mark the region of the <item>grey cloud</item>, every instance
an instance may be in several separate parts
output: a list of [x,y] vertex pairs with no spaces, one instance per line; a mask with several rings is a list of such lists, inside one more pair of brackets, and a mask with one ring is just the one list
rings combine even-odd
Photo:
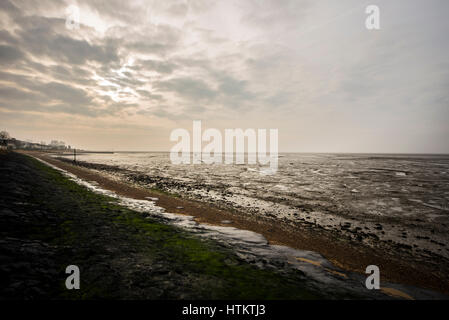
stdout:
[[121,77],[119,76],[115,73],[108,72],[107,74],[102,74],[103,77],[107,80],[113,83],[118,86],[116,89],[121,89],[118,87],[130,87],[132,88],[141,86],[145,84],[145,81],[139,80],[135,78],[131,77]]
[[147,16],[147,12],[150,8],[150,5],[146,6],[145,7],[145,3],[137,3],[132,1],[112,0],[82,0],[79,2],[88,6],[99,15],[116,20],[129,24],[134,22],[140,22],[142,23]]
[[[31,110],[41,112],[54,112],[76,114],[94,117],[107,113],[112,114],[120,110],[114,101],[104,101],[107,103],[103,105],[96,103],[87,91],[70,85],[59,82],[45,82],[41,79],[34,77],[23,76],[4,72],[0,72],[0,80],[9,82],[16,83],[17,87],[4,86],[0,92],[0,102],[2,107],[11,110]],[[111,110],[105,110],[102,108],[107,108],[110,106]]]
[[21,59],[24,56],[22,52],[18,49],[14,47],[5,45],[0,45],[0,63],[3,64],[8,64],[16,61]]
[[184,17],[186,14],[188,10],[188,4],[184,2],[180,1],[176,1],[178,2],[171,4],[169,8],[168,7],[167,12],[174,16],[180,17]]
[[280,28],[281,30],[288,31],[298,25],[298,21],[302,20],[306,15],[307,11],[310,6],[309,0],[283,0],[281,4],[278,0],[248,0],[240,3],[247,13],[243,18],[243,22],[262,28],[268,32],[276,31]]
[[137,112],[138,115],[152,115],[161,118],[163,118],[178,121],[176,120],[181,120],[190,119],[191,115],[187,114],[184,109],[182,112],[178,113],[173,112],[169,106],[165,105],[157,105],[156,107],[152,108],[148,108],[142,109]]
[[63,81],[74,83],[81,85],[88,86],[92,86],[96,85],[95,81],[91,80],[92,72],[89,70],[84,69],[77,66],[71,66],[55,65],[57,66],[52,66],[48,68],[54,78]]
[[87,105],[78,105],[67,103],[61,103],[59,104],[54,104],[46,108],[47,112],[56,113],[65,113],[71,115],[79,115],[91,117],[96,117],[105,113],[104,110],[102,113],[100,110]]
[[249,98],[247,99],[253,98],[256,96],[250,92],[246,90],[246,87],[248,82],[247,81],[237,80],[229,76],[221,76],[220,79],[219,91],[223,94],[232,97]]
[[162,109],[159,109],[154,111],[148,112],[149,113],[161,118],[165,118],[173,120],[185,119],[185,115],[184,113],[180,114],[173,113],[173,112]]
[[61,83],[53,82],[49,82],[51,83],[40,84],[35,87],[43,94],[55,99],[67,102],[74,105],[89,104],[93,100],[87,95],[85,91],[80,89],[76,88]]
[[156,71],[156,72],[164,74],[169,74],[173,72],[178,66],[176,63],[174,63],[166,61],[161,61],[149,59],[147,60],[141,60],[137,62],[135,66],[133,66],[133,70],[138,70],[142,69],[147,70],[147,69]]
[[86,41],[73,39],[68,37],[58,36],[50,41],[47,54],[53,57],[59,55],[65,62],[77,64],[82,64],[89,60],[96,61],[103,63],[108,63],[114,61],[118,61],[118,56],[115,48],[98,45],[91,45]]
[[7,42],[16,44],[22,50],[34,56],[45,56],[57,61],[73,64],[82,64],[88,61],[95,61],[106,64],[119,61],[116,43],[107,39],[103,40],[97,40],[96,43],[91,43],[83,39],[74,38],[72,33],[65,27],[65,18],[50,18],[39,16],[29,15],[19,15],[14,19],[18,28],[14,36],[4,29],[0,34],[0,38]]
[[91,117],[97,117],[107,114],[112,115],[126,108],[137,106],[134,104],[119,104],[109,100],[105,101],[108,103],[103,107],[93,102],[87,94],[81,90],[57,83],[49,83],[47,84],[39,84],[34,87],[41,90],[37,92],[28,91],[21,88],[17,89],[8,87],[0,89],[0,107],[8,110],[21,111],[31,111],[47,113],[61,113],[81,115]]
[[162,55],[166,55],[178,47],[182,34],[180,29],[166,25],[159,25],[156,27],[152,27],[139,33],[127,34],[127,36],[119,39],[122,45],[130,50],[136,51],[140,53],[144,53]]
[[18,7],[14,5],[11,1],[7,0],[2,0],[0,3],[0,10],[5,12],[9,15],[13,17],[15,17],[18,15],[20,15],[20,11]]
[[197,79],[189,78],[175,78],[165,81],[161,81],[154,84],[155,88],[160,91],[173,92],[179,95],[188,99],[195,100],[208,100],[216,97],[218,93],[213,89],[205,82],[201,80]]
[[21,31],[23,47],[32,54],[38,56],[43,55],[61,62],[73,64],[82,64],[88,61],[97,61],[105,64],[118,61],[117,49],[113,47],[106,47],[101,45],[91,44],[84,40],[80,40],[61,35],[57,35],[50,33],[37,37],[33,30]]
[[91,78],[93,74],[90,70],[87,70],[79,66],[75,65],[66,64],[62,64],[47,66],[37,62],[29,60],[23,60],[21,64],[17,65],[17,68],[28,71],[34,73],[38,72],[46,76],[50,75],[55,79],[62,82],[67,82],[72,84],[76,84],[82,86],[95,86],[97,83],[93,80]]
[[39,78],[13,74],[5,72],[0,72],[0,80],[16,83],[17,89],[31,91],[44,97],[48,97],[48,99],[55,99],[72,103],[77,105],[91,102],[91,98],[89,98],[87,93],[83,90],[64,83],[56,82],[46,82]]
[[12,87],[4,86],[0,88],[0,98],[3,102],[3,104],[7,105],[7,104],[12,102],[35,101],[43,98],[40,94],[33,92],[26,91]]
[[136,90],[140,95],[149,100],[162,101],[164,101],[165,100],[163,96],[159,94],[154,94],[146,90],[143,90],[140,89]]
[[0,42],[3,42],[7,44],[13,45],[17,45],[18,43],[18,39],[12,35],[6,30],[0,30]]
[[0,80],[14,83],[19,87],[32,88],[35,86],[36,82],[33,77],[16,74],[15,74],[8,72],[0,71]]

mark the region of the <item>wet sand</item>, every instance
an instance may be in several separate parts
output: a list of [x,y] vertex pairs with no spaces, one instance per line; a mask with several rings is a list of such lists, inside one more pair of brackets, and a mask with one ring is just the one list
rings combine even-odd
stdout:
[[343,238],[336,233],[303,223],[293,225],[261,217],[256,219],[242,212],[218,208],[210,204],[188,199],[177,197],[160,192],[137,187],[113,180],[97,172],[55,159],[44,153],[27,152],[32,155],[50,163],[87,181],[95,181],[100,187],[114,192],[120,195],[136,199],[144,200],[150,197],[159,199],[155,203],[169,212],[194,216],[196,221],[215,225],[230,226],[245,230],[253,231],[261,234],[272,244],[279,244],[302,250],[308,250],[318,252],[335,265],[344,270],[364,273],[366,266],[373,264],[379,266],[381,273],[381,281],[388,281],[430,289],[447,294],[449,293],[449,282],[439,268],[420,261],[411,261],[394,252],[387,252],[377,248],[369,247],[359,242]]

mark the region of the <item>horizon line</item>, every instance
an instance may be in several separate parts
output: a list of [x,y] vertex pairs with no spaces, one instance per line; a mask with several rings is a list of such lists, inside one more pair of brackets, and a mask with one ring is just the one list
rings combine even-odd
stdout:
[[[363,154],[396,155],[449,155],[449,152],[365,152],[343,151],[281,151],[277,153],[280,154],[286,153],[295,154]],[[156,151],[148,150],[96,150],[80,149],[74,148],[74,149],[87,152],[98,153],[102,152],[107,153],[105,152],[112,153],[169,153],[172,151],[166,150],[154,150]],[[221,154],[225,154],[229,152],[221,152]],[[189,154],[193,154],[192,150]],[[248,154],[248,152],[244,152],[244,154]],[[231,153],[236,154],[236,151]],[[205,152],[201,152],[202,155]],[[269,154],[269,152],[266,153]]]

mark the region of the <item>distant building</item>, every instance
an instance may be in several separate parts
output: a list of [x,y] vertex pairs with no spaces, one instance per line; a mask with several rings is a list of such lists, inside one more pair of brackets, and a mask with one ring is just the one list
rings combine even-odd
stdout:
[[64,141],[52,140],[50,144],[45,144],[45,142],[35,143],[30,140],[23,141],[15,139],[10,137],[9,133],[5,131],[0,131],[0,149],[4,150],[6,149],[11,150],[15,149],[36,150],[65,150],[70,149],[70,146],[67,147]]
[[64,141],[62,141],[52,140],[49,146],[50,146],[51,149],[62,150],[68,149],[67,148]]

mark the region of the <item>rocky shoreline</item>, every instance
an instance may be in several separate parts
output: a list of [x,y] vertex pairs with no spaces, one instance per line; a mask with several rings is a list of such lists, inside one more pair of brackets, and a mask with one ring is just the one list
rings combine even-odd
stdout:
[[[214,241],[206,245],[206,265],[201,264],[202,269],[210,262],[217,263],[216,259],[209,260],[218,252],[221,257],[220,268],[207,271],[207,276],[216,280],[201,283],[203,278],[198,280],[198,287],[192,288],[192,281],[198,274],[198,265],[194,266],[194,272],[188,281],[178,274],[191,273],[188,262],[179,260],[179,252],[175,253],[176,259],[166,263],[159,259],[159,263],[149,262],[148,251],[141,252],[142,241],[147,244],[148,238],[135,237],[135,232],[143,226],[126,218],[126,228],[110,224],[110,218],[130,214],[129,210],[115,205],[111,206],[111,199],[84,203],[80,205],[80,198],[90,199],[92,192],[78,194],[80,186],[58,175],[56,171],[28,157],[14,153],[8,153],[0,168],[5,174],[1,182],[2,192],[6,195],[0,204],[2,224],[2,238],[6,240],[0,243],[0,260],[8,262],[2,265],[2,273],[7,275],[0,297],[12,299],[81,299],[103,298],[126,299],[193,299],[202,298],[213,299],[226,297],[232,290],[232,299],[241,296],[242,292],[235,292],[236,288],[249,287],[243,290],[247,297],[267,299],[342,298],[372,298],[376,299],[424,297],[445,298],[435,293],[406,289],[412,297],[391,287],[378,294],[374,292],[357,294],[338,289],[326,288],[317,289],[301,271],[320,266],[336,279],[345,280],[357,268],[339,261],[356,261],[361,264],[373,261],[380,264],[384,270],[382,281],[390,281],[445,292],[445,284],[426,269],[413,273],[407,273],[415,270],[408,264],[398,265],[382,252],[368,251],[343,239],[331,236],[306,225],[298,234],[298,228],[292,229],[282,224],[274,224],[270,221],[252,221],[238,213],[228,211],[161,191],[141,188],[108,177],[107,168],[89,164],[90,168],[61,161],[40,153],[31,153],[35,157],[40,158],[104,189],[129,198],[158,200],[156,204],[169,212],[192,215],[197,222],[221,226],[233,226],[243,230],[251,230],[263,235],[272,244],[279,244],[297,248],[300,243],[303,250],[332,248],[335,259],[327,257],[334,265],[349,272],[339,271],[320,258],[296,258],[303,266],[293,271],[291,267],[267,264],[264,259],[254,262],[237,257],[229,245],[223,245]],[[65,279],[60,260],[79,255],[96,265],[92,270],[88,270],[97,285],[82,296],[74,294],[70,295],[62,286],[61,279]],[[153,270],[157,270],[157,284],[135,290],[135,277],[145,282]],[[35,260],[26,255],[19,259],[16,250],[25,251],[31,247],[37,254],[36,261],[43,261],[44,265],[35,267]],[[237,268],[240,274],[244,269],[244,274],[236,279],[226,272],[223,280],[223,268]],[[42,200],[41,194],[53,195],[44,205],[33,203],[31,194]],[[32,220],[33,232],[24,229],[21,216]],[[81,211],[87,212],[88,219],[94,218],[98,221],[79,221]],[[69,215],[75,214],[76,219],[62,220],[59,211]],[[169,247],[158,253],[163,257],[173,255]],[[58,213],[49,214],[45,207],[56,205]],[[171,236],[186,235],[185,231],[174,228]],[[34,219],[40,216],[47,228],[40,228]],[[34,215],[28,215],[30,205],[39,206]],[[105,270],[113,270],[104,282],[101,275]],[[84,244],[81,249],[72,243],[78,238]],[[74,200],[74,191],[63,192],[68,187],[78,189]],[[33,275],[32,270],[39,270],[47,276]],[[388,267],[404,276],[398,278],[394,272],[390,273]],[[365,276],[354,275],[362,283]],[[37,185],[37,191],[30,190],[30,185]],[[86,236],[86,225],[93,225]],[[118,255],[113,260],[121,263],[109,261],[111,255]],[[17,201],[16,197],[24,197],[27,201]],[[28,283],[35,283],[32,290],[28,288]],[[22,209],[17,206],[22,203],[27,205]],[[97,256],[95,262],[89,256]],[[54,267],[48,267],[50,259]],[[114,295],[106,294],[105,288]],[[52,178],[45,177],[49,172]],[[46,253],[50,257],[45,261]],[[98,201],[103,204],[98,208]],[[182,289],[185,284],[189,289]],[[23,280],[19,274],[25,275]]]
[[[57,171],[27,156],[15,153],[2,153],[0,164],[0,184],[2,197],[0,203],[0,270],[2,275],[0,286],[0,299],[14,300],[57,299],[240,299],[305,299],[318,298],[322,296],[305,285],[304,274],[297,270],[287,270],[282,273],[268,268],[261,269],[242,260],[227,248],[216,242],[197,238],[182,230],[118,205],[114,199],[94,193],[68,179]],[[81,290],[67,290],[64,284],[67,276],[64,271],[67,265],[78,265],[81,273]]]
[[[375,264],[381,266],[386,280],[424,287],[445,293],[449,293],[449,277],[446,271],[449,267],[449,261],[443,257],[425,249],[418,249],[408,245],[391,241],[381,241],[377,235],[386,231],[381,223],[374,226],[374,232],[368,232],[357,226],[346,223],[333,230],[323,228],[320,224],[305,220],[295,223],[280,220],[275,217],[261,217],[255,214],[248,214],[247,208],[235,208],[222,201],[211,202],[207,199],[194,196],[187,191],[195,187],[188,184],[179,185],[180,181],[173,181],[165,177],[155,176],[150,176],[115,166],[78,161],[76,167],[86,168],[106,177],[120,181],[125,181],[129,184],[158,192],[162,191],[173,197],[181,197],[204,203],[209,208],[214,207],[218,208],[222,219],[217,219],[206,213],[198,213],[198,209],[187,213],[197,216],[197,220],[220,225],[223,220],[232,221],[231,225],[244,229],[252,230],[262,234],[273,243],[279,243],[303,250],[311,250],[319,252],[335,264],[346,270],[364,273],[364,265]],[[65,158],[58,158],[59,161],[72,165],[72,161]],[[184,190],[185,192],[173,194],[173,190]],[[178,210],[171,208],[173,212],[184,212],[187,210]]]

